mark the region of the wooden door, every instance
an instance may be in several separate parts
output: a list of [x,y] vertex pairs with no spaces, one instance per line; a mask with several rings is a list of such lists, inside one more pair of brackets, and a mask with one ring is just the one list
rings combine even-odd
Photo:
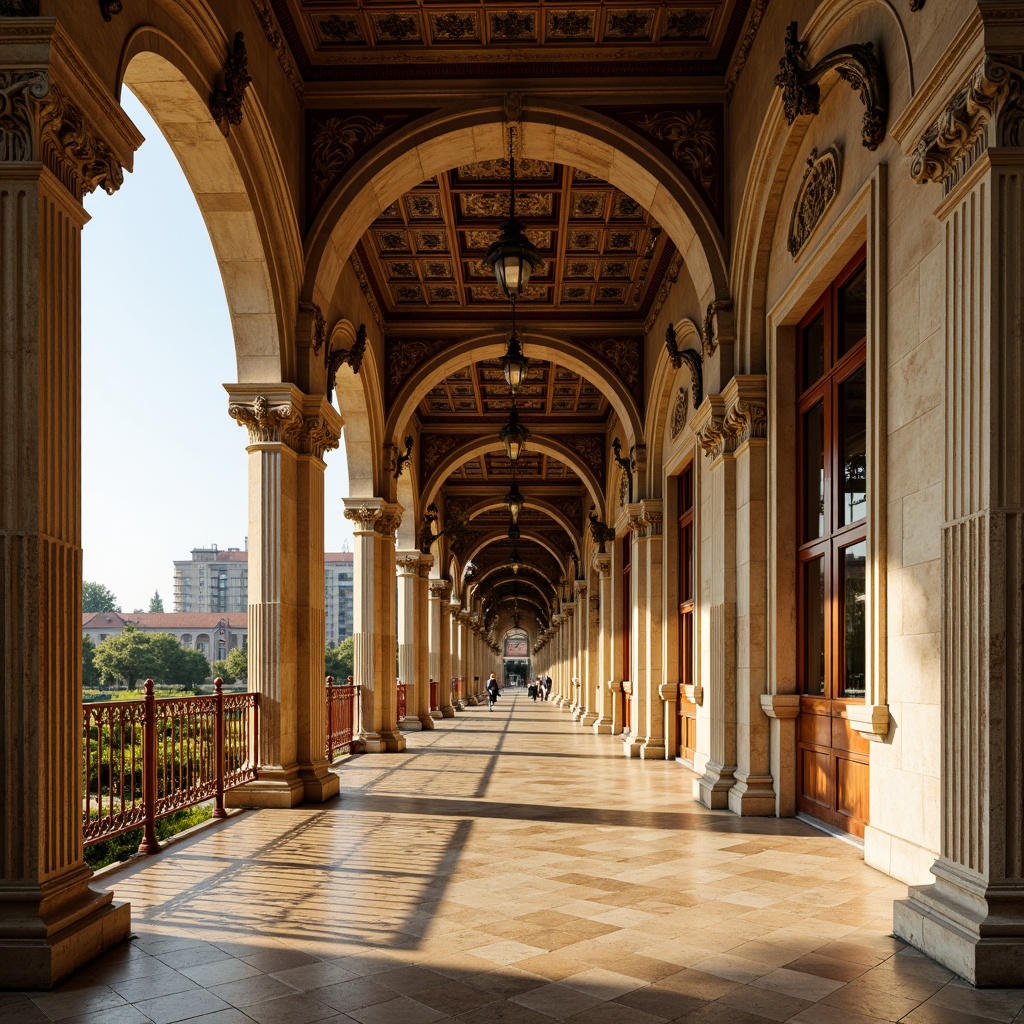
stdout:
[[679,529],[678,533],[679,555],[679,624],[679,670],[680,692],[678,702],[678,748],[680,757],[692,762],[696,748],[696,706],[686,695],[684,687],[694,685],[694,619],[695,597],[694,562],[694,486],[693,465],[692,461],[679,476]]
[[866,471],[866,273],[861,253],[811,309],[798,330],[798,442],[799,446],[798,501],[798,634],[801,705],[797,731],[798,810],[860,837],[869,818],[869,742],[849,726],[848,706],[864,702],[866,691],[865,567],[868,481]]

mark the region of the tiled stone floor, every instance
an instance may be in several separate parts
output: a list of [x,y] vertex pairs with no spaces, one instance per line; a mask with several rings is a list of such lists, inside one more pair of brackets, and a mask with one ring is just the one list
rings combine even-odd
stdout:
[[614,741],[580,729],[556,708],[507,693],[494,713],[475,707],[429,732],[410,734],[407,753],[358,757],[340,768],[343,796],[330,804],[287,811],[248,812],[103,880],[132,903],[135,937],[51,993],[0,993],[2,1024],[169,1024],[186,1020],[212,1024],[420,1024],[454,1020],[469,1024],[664,1024],[746,1024],[789,1020],[822,1024],[869,1024],[880,1020],[936,1024],[1024,1021],[1024,990],[976,991],[890,936],[891,904],[906,889],[862,864],[858,850],[796,821],[747,819],[705,810],[690,800],[691,775],[674,763],[627,761]]

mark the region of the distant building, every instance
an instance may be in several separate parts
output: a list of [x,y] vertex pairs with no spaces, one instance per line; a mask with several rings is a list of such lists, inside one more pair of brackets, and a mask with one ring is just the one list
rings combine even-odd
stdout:
[[[230,614],[246,613],[248,608],[248,574],[247,551],[237,548],[220,549],[215,545],[211,547],[192,549],[191,560],[174,561],[174,612]],[[353,556],[351,552],[328,552],[324,557],[325,636],[328,644],[335,644],[352,636],[352,606]]]
[[129,623],[144,632],[165,632],[176,636],[183,646],[202,651],[211,663],[224,659],[231,649],[244,646],[247,636],[247,615],[244,611],[224,614],[208,613],[141,613],[129,614],[105,612],[83,614],[83,633],[97,644],[111,636],[120,634]]

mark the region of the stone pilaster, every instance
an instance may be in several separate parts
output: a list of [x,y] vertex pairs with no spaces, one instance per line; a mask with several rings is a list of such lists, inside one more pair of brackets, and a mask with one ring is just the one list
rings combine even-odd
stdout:
[[736,536],[735,540],[736,586],[736,762],[735,783],[728,795],[728,808],[736,813],[750,815],[775,815],[776,799],[770,765],[769,722],[762,710],[761,699],[767,690],[767,385],[766,376],[735,376],[722,393],[727,407],[726,424],[735,445],[736,490]]
[[610,554],[596,554],[594,558],[593,567],[598,576],[598,599],[596,648],[597,652],[595,677],[593,681],[595,696],[593,731],[597,734],[610,734],[612,730],[612,721],[609,704],[614,702],[614,695],[609,695],[607,685],[611,672],[611,638],[614,625],[611,591],[611,569],[612,559]]
[[456,711],[464,711],[467,705],[464,678],[462,639],[462,633],[459,618],[461,611],[461,604],[456,601],[450,601],[447,605],[450,642],[451,671],[456,684],[453,706]]
[[361,687],[361,717],[357,741],[361,749],[367,752],[404,749],[405,741],[397,729],[397,695],[394,670],[396,641],[394,592],[395,562],[394,533],[400,523],[401,506],[376,498],[344,498],[345,516],[353,522],[353,605],[354,679]]
[[556,704],[560,709],[568,712],[572,710],[574,699],[575,659],[576,654],[575,649],[574,623],[575,619],[575,603],[570,600],[563,603],[561,607],[563,619],[561,627],[562,641],[562,666],[560,675],[559,694]]
[[[933,885],[912,887],[908,899],[894,905],[894,932],[976,985],[1024,985],[1024,529],[1024,413],[1018,385],[1024,370],[1021,330],[1024,301],[1024,103],[1023,54],[982,55],[969,80],[919,142],[912,168],[919,181],[942,180],[946,196],[936,210],[945,234],[946,467],[942,561],[941,762],[941,840]],[[1019,22],[1024,9],[1013,4]]]
[[416,586],[421,556],[418,550],[396,552],[397,586],[397,598],[398,677],[405,686],[406,698],[406,717],[400,724],[407,728],[421,729],[418,713],[418,698],[422,681],[417,671],[417,645],[423,643],[423,637],[418,634],[416,626]]
[[449,618],[447,614],[447,605],[452,586],[450,580],[428,580],[429,607],[430,676],[438,681],[439,689],[439,713],[444,718],[453,718],[455,713],[452,702],[451,679],[452,675],[451,662]]
[[710,727],[709,758],[703,776],[694,782],[694,797],[711,808],[728,807],[728,794],[735,782],[736,760],[736,488],[735,435],[726,418],[727,406],[723,395],[708,395],[695,416],[694,431],[705,454],[711,458],[710,481],[712,496],[712,532],[711,559],[712,593],[706,644],[706,657],[701,657],[701,664],[709,666],[709,679],[702,680]]
[[82,197],[98,187],[113,194],[142,139],[108,90],[51,19],[8,18],[0,21],[3,68],[0,72],[0,437],[0,663],[2,671],[0,702],[0,817],[8,837],[0,845],[0,987],[47,988],[130,933],[130,908],[89,887],[92,873],[83,860],[82,827],[81,592],[81,363],[80,346]]

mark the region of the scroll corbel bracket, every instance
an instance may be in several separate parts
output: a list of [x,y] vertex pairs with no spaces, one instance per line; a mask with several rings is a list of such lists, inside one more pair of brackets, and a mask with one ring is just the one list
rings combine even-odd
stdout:
[[351,349],[335,349],[325,348],[325,355],[327,370],[327,398],[331,399],[337,373],[341,366],[347,364],[352,367],[353,373],[358,374],[366,350],[367,338],[367,331],[364,323],[360,323]]
[[694,407],[698,407],[703,399],[703,387],[702,362],[699,353],[694,349],[687,349],[680,352],[681,364],[685,364],[691,376],[691,388]]
[[623,472],[624,479],[627,483],[628,503],[633,503],[633,472],[635,467],[635,463],[633,457],[635,446],[631,446],[627,457],[621,454],[622,444],[620,440],[617,436],[613,441],[614,460]]
[[606,554],[606,544],[614,540],[614,530],[598,518],[596,512],[596,505],[592,505],[588,513],[588,518],[592,537],[594,541],[598,546],[598,554]]
[[232,44],[232,50],[225,63],[223,72],[224,86],[213,91],[209,103],[210,112],[224,136],[228,137],[231,126],[240,126],[243,118],[243,101],[245,92],[252,80],[248,72],[247,50],[244,41],[244,32],[237,31]]
[[411,460],[411,454],[414,443],[414,439],[412,435],[408,435],[405,439],[405,453],[399,454],[397,448],[392,448],[392,474],[394,479],[399,479],[403,473],[406,466]]
[[834,72],[858,92],[865,109],[862,124],[862,144],[870,151],[875,151],[884,139],[888,118],[888,85],[871,43],[855,44],[833,50],[811,67],[807,62],[808,43],[799,39],[798,22],[792,21],[787,28],[784,56],[779,61],[780,70],[774,82],[783,92],[784,115],[791,126],[799,115],[816,115],[820,109],[820,82],[826,74]]
[[100,7],[103,18],[106,22],[110,22],[114,16],[123,13],[123,4],[122,0],[100,0]]
[[701,329],[701,336],[703,355],[707,358],[712,357],[718,347],[721,337],[732,338],[732,319],[733,303],[732,299],[719,299],[711,301],[707,306]]

